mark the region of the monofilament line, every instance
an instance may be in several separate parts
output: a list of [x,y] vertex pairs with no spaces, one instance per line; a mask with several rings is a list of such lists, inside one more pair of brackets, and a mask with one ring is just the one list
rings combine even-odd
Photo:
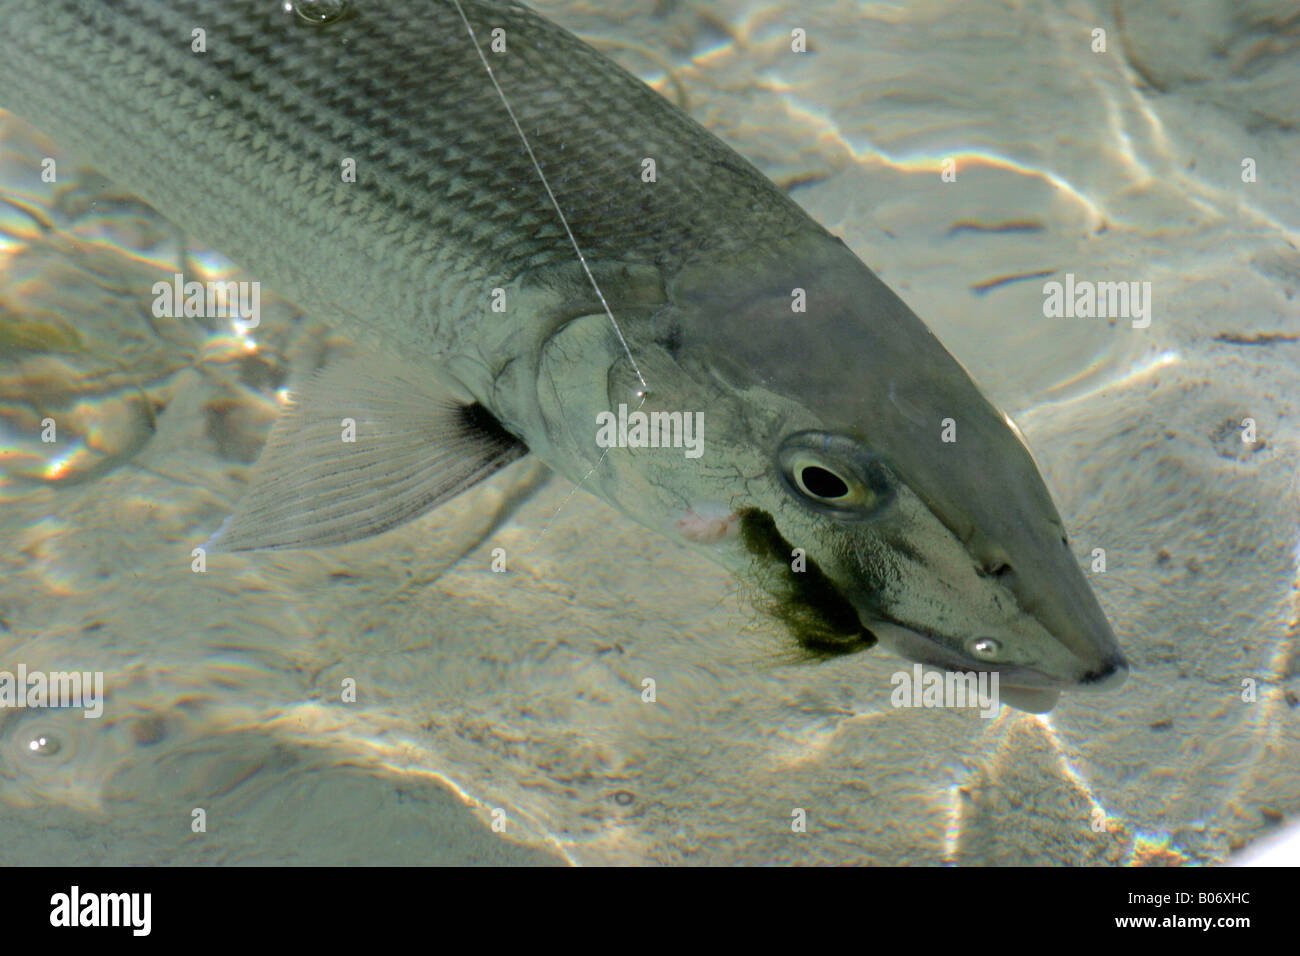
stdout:
[[459,0],[452,0],[466,28],[477,53],[522,142],[536,172],[572,244],[578,259],[596,294],[642,386],[642,405],[645,401],[649,388],[633,356],[622,332],[587,262],[563,212],[536,157],[527,137],[493,72]]
[[607,446],[595,465],[571,488],[569,493],[557,507],[550,518],[539,533],[536,540],[540,540],[549,530],[551,524],[562,510],[573,497],[585,482],[602,464],[610,450]]

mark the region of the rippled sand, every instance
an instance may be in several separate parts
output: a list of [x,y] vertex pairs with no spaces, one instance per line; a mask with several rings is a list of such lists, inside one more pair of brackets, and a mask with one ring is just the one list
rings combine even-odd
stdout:
[[[0,859],[4,862],[625,862],[1164,863],[1217,861],[1300,812],[1296,599],[1300,501],[1300,199],[1290,159],[1300,153],[1300,25],[1284,3],[1043,5],[974,3],[707,4],[537,3],[656,84],[761,166],[889,282],[1021,424],[1083,559],[1104,547],[1108,566],[1093,581],[1136,671],[1121,693],[1065,699],[1050,717],[890,708],[889,677],[901,664],[881,652],[812,666],[783,663],[780,640],[727,576],[525,460],[430,516],[373,540],[327,551],[210,557],[206,573],[193,573],[191,554],[230,512],[288,387],[349,342],[264,292],[262,326],[251,336],[150,315],[150,284],[179,270],[225,278],[240,274],[12,118],[0,120],[0,465],[0,668],[104,670],[109,693],[102,720],[64,711],[0,711]],[[1065,275],[1153,283],[1152,325],[1042,317],[1042,282]],[[39,442],[40,421],[52,413],[63,433],[54,448]],[[791,28],[806,29],[811,53],[790,53]],[[59,183],[40,182],[44,156],[58,158]],[[1096,26],[1107,28],[1108,53],[1089,49]],[[807,811],[808,832],[790,833],[793,809]],[[207,833],[190,832],[193,809],[207,810]],[[492,549],[505,549],[508,573],[491,572]],[[355,704],[338,700],[346,678],[359,688]],[[1259,181],[1242,183],[1244,159],[1254,159]],[[656,680],[657,702],[641,701],[644,679]],[[1256,441],[1242,441],[1243,419],[1257,422]],[[938,175],[955,158],[957,182]]]

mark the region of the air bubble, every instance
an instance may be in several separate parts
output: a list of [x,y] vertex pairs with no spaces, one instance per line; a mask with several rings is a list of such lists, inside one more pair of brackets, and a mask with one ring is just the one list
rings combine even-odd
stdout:
[[27,744],[28,750],[38,756],[53,756],[59,753],[62,748],[59,739],[51,734],[42,733],[32,737]]
[[348,0],[294,0],[293,9],[301,19],[314,25],[321,25],[335,22],[347,12]]
[[[81,746],[80,736],[89,729],[76,724],[61,725],[72,715],[44,713],[38,715],[19,711],[10,715],[8,720],[0,719],[0,780],[9,774],[19,779],[37,779],[60,773],[62,768],[75,761]],[[80,721],[80,711],[75,718]]]

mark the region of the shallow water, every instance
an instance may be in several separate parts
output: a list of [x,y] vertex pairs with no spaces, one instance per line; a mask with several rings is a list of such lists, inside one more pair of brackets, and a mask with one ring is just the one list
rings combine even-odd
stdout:
[[[288,388],[321,353],[348,347],[325,323],[265,294],[256,335],[150,315],[151,283],[180,270],[237,278],[238,272],[13,118],[0,119],[0,464],[0,668],[103,670],[109,695],[101,720],[59,710],[0,710],[0,854],[6,862],[623,862],[1166,863],[1219,861],[1300,813],[1297,563],[1300,559],[1300,193],[1288,161],[1300,152],[1300,24],[1282,3],[907,3],[550,3],[534,4],[685,104],[837,233],[920,314],[1026,433],[1085,567],[1103,547],[1107,566],[1091,578],[1135,670],[1124,690],[1107,696],[1066,695],[1051,716],[891,708],[888,679],[901,663],[880,651],[814,665],[782,663],[778,637],[725,573],[525,461],[431,515],[373,540],[326,551],[222,556],[196,575],[190,554],[228,515]],[[1082,279],[1151,282],[1152,322],[1043,316],[1043,283],[1070,273]],[[64,432],[52,449],[37,434],[48,412]],[[790,52],[793,27],[807,30],[810,53]],[[491,573],[494,547],[510,555],[508,575]],[[40,181],[45,156],[57,158],[59,182]],[[807,810],[807,833],[790,832],[793,809]],[[1091,50],[1093,28],[1107,29],[1108,53]],[[644,678],[657,681],[657,703],[641,702]],[[207,833],[191,832],[193,809],[206,810]],[[356,680],[357,702],[338,701],[346,678]]]

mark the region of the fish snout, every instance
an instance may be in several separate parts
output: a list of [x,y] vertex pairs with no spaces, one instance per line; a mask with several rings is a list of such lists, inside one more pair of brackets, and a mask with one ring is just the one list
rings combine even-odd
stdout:
[[1099,662],[1075,660],[1070,667],[1049,669],[1033,667],[1015,666],[1000,669],[993,667],[989,670],[999,670],[1004,684],[1019,687],[1049,688],[1076,693],[1107,693],[1117,690],[1125,684],[1131,671],[1128,663],[1121,654],[1117,653]]
[[1084,573],[1066,549],[1061,549],[1049,560],[1023,564],[1024,570],[1009,582],[1011,592],[1026,615],[1046,632],[1054,646],[1045,657],[1043,669],[1049,675],[1054,674],[1062,685],[1078,692],[1105,692],[1117,689],[1125,683],[1130,669],[1109,621]]
[[1042,680],[1042,684],[1027,681],[1024,673],[1001,677],[1000,694],[1003,702],[1024,712],[1036,714],[1049,713],[1055,706],[1062,691],[1074,693],[1097,693],[1114,691],[1126,682],[1129,672],[1129,666],[1121,654],[1117,652],[1099,665],[1083,672],[1075,679],[1064,682],[1057,682],[1049,675],[1039,673],[1032,676]]
[[1118,689],[1126,683],[1130,673],[1130,666],[1120,651],[1116,651],[1098,666],[1082,675],[1075,686],[1081,692],[1110,692]]

